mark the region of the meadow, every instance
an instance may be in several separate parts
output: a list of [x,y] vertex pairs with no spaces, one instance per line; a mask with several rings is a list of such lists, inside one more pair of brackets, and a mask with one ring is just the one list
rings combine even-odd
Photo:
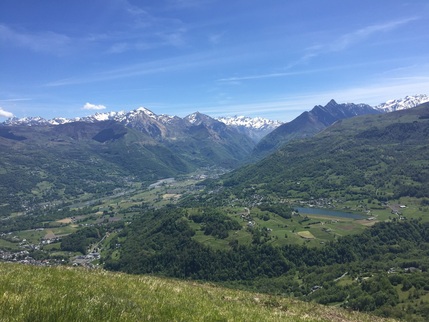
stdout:
[[142,275],[129,275],[98,270],[90,270],[65,267],[40,267],[3,263],[0,266],[0,321],[7,321],[136,321],[328,321],[332,322],[353,321],[393,321],[360,313],[324,306],[309,302],[302,302],[288,298],[228,289],[208,284]]

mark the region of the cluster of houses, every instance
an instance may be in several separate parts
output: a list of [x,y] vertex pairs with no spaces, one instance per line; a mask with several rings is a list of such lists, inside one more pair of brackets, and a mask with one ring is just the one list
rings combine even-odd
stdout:
[[31,257],[29,251],[25,250],[14,252],[0,250],[0,260],[6,262],[18,263],[25,264],[40,266],[48,266],[64,264],[64,260],[55,259],[51,259],[37,260]]

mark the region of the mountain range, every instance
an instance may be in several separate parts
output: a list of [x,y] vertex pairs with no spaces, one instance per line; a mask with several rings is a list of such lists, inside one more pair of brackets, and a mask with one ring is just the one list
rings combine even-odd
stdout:
[[[151,121],[162,127],[167,127],[174,128],[174,126],[185,126],[186,121],[192,123],[195,117],[202,114],[198,112],[189,115],[184,118],[164,114],[158,115],[146,108],[142,107],[128,112],[121,111],[117,112],[97,113],[93,115],[83,117],[69,118],[58,117],[51,119],[45,119],[41,117],[30,117],[18,118],[14,117],[7,120],[2,124],[10,126],[23,125],[29,126],[58,125],[75,122],[93,123],[103,121],[115,121],[131,127],[138,127],[137,123],[142,119],[143,115],[151,119]],[[269,120],[269,119],[258,117],[253,118],[242,116],[236,116],[232,117],[224,117],[212,118],[225,124],[229,127],[235,129],[239,132],[248,136],[256,142],[275,128],[282,124],[282,122]],[[167,132],[162,132],[167,136],[170,134],[167,128]]]
[[379,114],[388,109],[403,109],[428,98],[422,95],[388,102],[376,109],[364,104],[339,104],[332,100],[325,106],[318,105],[309,112],[305,112],[291,122],[283,124],[259,118],[233,117],[216,119],[198,112],[182,118],[176,116],[158,115],[143,107],[129,112],[98,113],[87,117],[74,119],[56,118],[49,121],[39,117],[19,119],[15,118],[10,119],[0,125],[0,192],[3,197],[0,212],[8,213],[29,203],[75,197],[87,193],[102,193],[112,191],[116,188],[125,187],[136,181],[146,184],[168,177],[189,173],[198,168],[212,166],[232,169],[252,160],[252,156],[261,157],[277,149],[290,140],[313,136],[339,120],[362,114]]
[[[310,111],[306,111],[290,122],[285,123],[264,118],[240,116],[217,117],[213,119],[225,124],[229,128],[234,130],[250,138],[256,144],[260,143],[255,149],[255,155],[265,155],[274,150],[282,144],[293,139],[312,136],[338,120],[363,114],[371,114],[382,113],[411,108],[429,101],[429,97],[423,94],[408,96],[402,99],[393,99],[373,107],[366,104],[355,104],[351,103],[337,104],[333,99],[325,106],[317,105]],[[164,114],[158,115],[146,108],[141,107],[128,112],[123,111],[115,112],[98,113],[88,116],[72,118],[57,117],[52,119],[46,119],[38,117],[11,118],[0,124],[11,126],[21,125],[36,126],[58,125],[75,122],[94,123],[102,121],[115,121],[123,124],[128,127],[135,128],[150,132],[154,135],[164,138],[174,138],[178,127],[186,127],[186,122],[191,122],[195,115],[204,115],[197,112],[183,118]],[[261,142],[259,141],[275,130],[277,130]],[[140,124],[146,118],[145,125]],[[206,120],[211,117],[206,116]]]
[[358,115],[387,113],[394,111],[412,108],[429,101],[429,96],[422,94],[419,95],[407,96],[403,99],[390,100],[374,107],[366,104],[359,104],[347,103],[339,104],[334,100],[329,101],[325,106],[317,105],[310,111],[306,111],[290,122],[282,124],[259,141],[253,152],[254,159],[259,159],[274,151],[289,141],[313,136],[325,129],[329,126],[340,120],[350,118]]

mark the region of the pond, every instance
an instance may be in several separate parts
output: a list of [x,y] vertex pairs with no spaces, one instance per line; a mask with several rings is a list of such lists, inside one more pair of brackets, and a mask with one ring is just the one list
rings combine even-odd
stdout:
[[325,216],[329,216],[345,218],[354,219],[363,219],[368,218],[362,215],[356,214],[337,211],[330,210],[326,209],[312,208],[294,207],[296,208],[293,208],[301,214],[318,215]]

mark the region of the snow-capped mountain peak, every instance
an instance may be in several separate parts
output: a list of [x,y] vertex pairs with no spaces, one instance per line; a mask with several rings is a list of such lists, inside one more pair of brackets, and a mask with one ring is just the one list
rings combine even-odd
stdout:
[[207,115],[203,114],[199,112],[195,112],[185,117],[184,119],[190,123],[196,125],[198,125],[204,122],[208,122],[210,123],[216,120]]
[[279,121],[275,121],[259,117],[254,117],[254,118],[243,116],[230,116],[226,117],[219,117],[215,119],[224,123],[229,126],[242,127],[257,129],[271,128],[274,129],[283,123]]
[[157,119],[157,115],[148,109],[144,107],[140,107],[135,110],[135,112],[137,112],[142,113],[154,119]]
[[428,96],[424,94],[419,94],[421,95],[407,96],[402,99],[395,99],[389,100],[375,107],[375,108],[383,111],[384,112],[390,112],[394,111],[407,109],[415,107],[426,102],[429,102],[429,96]]

